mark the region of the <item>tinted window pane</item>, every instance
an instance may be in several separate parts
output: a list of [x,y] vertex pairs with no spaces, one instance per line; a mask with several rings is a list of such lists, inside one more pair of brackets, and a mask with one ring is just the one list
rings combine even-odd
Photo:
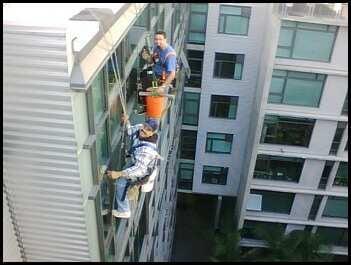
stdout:
[[281,192],[277,192],[258,190],[251,190],[252,195],[253,194],[258,194],[262,195],[262,211],[269,212],[273,212],[285,214],[289,214],[294,200],[295,194],[291,193]]
[[348,218],[348,198],[329,196],[322,216],[329,217]]
[[91,86],[92,90],[92,94],[93,106],[94,113],[95,123],[98,123],[99,119],[103,115],[105,106],[104,84],[103,75],[103,70],[99,72],[97,76],[94,80]]
[[[335,33],[329,32],[324,32],[304,30],[297,30],[295,40],[293,52],[293,58],[302,59],[318,60],[325,61],[329,61],[329,57],[331,53],[334,39]],[[315,45],[318,44],[318,46]]]
[[267,179],[272,180],[285,181],[298,182],[301,174],[304,163],[304,159],[298,158],[293,158],[276,156],[264,155],[259,154],[257,157],[256,164],[254,172],[254,178]]

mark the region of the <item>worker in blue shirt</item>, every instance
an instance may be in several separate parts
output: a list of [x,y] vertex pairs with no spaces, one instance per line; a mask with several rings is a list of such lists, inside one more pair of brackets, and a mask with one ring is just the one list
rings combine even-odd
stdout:
[[[176,74],[177,61],[176,58],[176,53],[173,47],[167,43],[166,33],[163,31],[156,31],[154,38],[154,42],[155,46],[154,46],[152,55],[148,54],[145,49],[142,53],[142,58],[149,63],[153,63],[153,71],[155,75],[159,82],[158,83],[159,85],[156,91],[161,94],[162,93],[167,93],[168,88],[172,83],[175,78]],[[148,88],[147,91],[151,91],[151,88]]]

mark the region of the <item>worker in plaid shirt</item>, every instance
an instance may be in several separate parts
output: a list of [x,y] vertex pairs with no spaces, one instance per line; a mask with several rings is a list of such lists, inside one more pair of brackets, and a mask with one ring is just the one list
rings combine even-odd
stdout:
[[157,151],[156,143],[158,136],[157,132],[158,122],[152,119],[142,124],[131,126],[127,117],[123,115],[122,119],[126,124],[127,132],[130,137],[131,135],[131,148],[129,152],[132,159],[132,165],[121,171],[107,171],[107,175],[113,179],[118,179],[115,183],[116,187],[116,195],[114,199],[114,204],[112,213],[115,217],[124,218],[129,218],[131,213],[129,205],[129,201],[126,197],[128,187],[134,184],[143,184],[147,182],[148,177],[151,173],[153,168],[160,157]]

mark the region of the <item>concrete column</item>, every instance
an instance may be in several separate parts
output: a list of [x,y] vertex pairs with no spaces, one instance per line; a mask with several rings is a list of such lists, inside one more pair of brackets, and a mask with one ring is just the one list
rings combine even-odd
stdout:
[[215,218],[214,226],[215,230],[219,229],[219,220],[220,212],[222,201],[222,196],[218,196],[216,211]]

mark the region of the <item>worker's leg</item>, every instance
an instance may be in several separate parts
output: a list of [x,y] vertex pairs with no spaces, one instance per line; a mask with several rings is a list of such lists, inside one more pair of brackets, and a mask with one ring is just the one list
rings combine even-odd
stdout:
[[103,177],[101,184],[101,209],[102,215],[106,215],[108,213],[110,206],[109,194],[108,183],[106,179],[104,178]]
[[130,214],[130,208],[129,201],[126,195],[128,186],[129,183],[127,179],[123,177],[116,179],[115,186],[115,194],[113,211],[113,215],[117,217],[120,217],[129,218]]

